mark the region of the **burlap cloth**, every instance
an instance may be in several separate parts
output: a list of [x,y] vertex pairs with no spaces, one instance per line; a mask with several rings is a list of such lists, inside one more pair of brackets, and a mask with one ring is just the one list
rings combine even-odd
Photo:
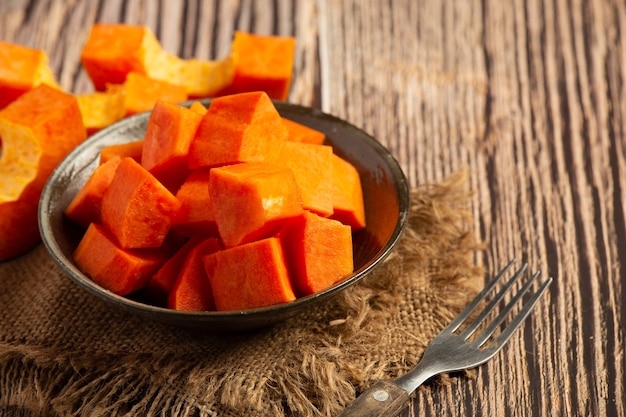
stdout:
[[0,265],[0,412],[32,416],[78,415],[83,416],[274,416],[285,415],[302,416],[335,415],[362,390],[378,379],[389,379],[416,364],[429,340],[447,324],[482,284],[482,269],[475,264],[476,252],[483,248],[468,230],[471,223],[470,197],[464,172],[459,172],[440,184],[424,186],[412,191],[410,223],[397,248],[379,270],[328,303],[270,328],[235,334],[218,334],[172,328],[112,309],[77,286],[56,267],[42,245],[23,257]]

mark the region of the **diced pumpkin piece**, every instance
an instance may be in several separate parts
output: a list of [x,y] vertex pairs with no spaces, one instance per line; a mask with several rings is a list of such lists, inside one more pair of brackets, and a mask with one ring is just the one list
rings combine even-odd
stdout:
[[333,151],[331,146],[292,142],[287,142],[284,146],[277,164],[292,170],[299,188],[304,208],[326,217],[330,216],[333,212],[333,184],[332,166]]
[[231,48],[234,65],[234,77],[229,90],[235,93],[250,91],[265,91],[271,99],[286,100],[288,96],[292,77],[294,62],[296,40],[292,37],[264,36],[242,32],[239,31],[235,33]]
[[121,158],[130,157],[139,163],[141,162],[142,153],[144,144],[144,140],[139,140],[115,145],[110,145],[103,148],[100,152],[100,158],[99,163],[102,164],[113,158]]
[[65,215],[76,223],[86,228],[91,223],[101,223],[101,209],[103,196],[114,178],[117,169],[122,159],[118,157],[116,157],[97,167],[87,181],[74,197],[65,210]]
[[169,82],[152,79],[138,72],[132,72],[128,74],[124,84],[124,105],[127,116],[150,110],[154,108],[157,101],[164,101],[172,103],[179,103],[187,100],[188,96],[185,88]]
[[168,297],[174,285],[187,256],[192,249],[204,240],[204,236],[196,235],[185,242],[172,256],[167,259],[159,269],[149,280],[145,287],[144,294],[152,304],[166,306]]
[[191,172],[188,177],[176,193],[176,198],[181,202],[181,207],[171,226],[179,234],[187,237],[198,234],[206,236],[217,236],[218,233],[209,192],[209,187],[210,169],[199,169]]
[[58,89],[59,88],[54,75],[49,66],[47,56],[44,51],[10,43],[0,41],[0,89],[0,109],[4,108],[10,103],[26,92],[42,84]]
[[338,221],[322,217],[310,212],[305,212],[301,215],[288,221],[280,233],[280,238],[283,244],[291,275],[293,286],[298,297],[302,297],[322,291],[353,272],[353,253],[351,228]]
[[295,295],[292,288],[283,250],[278,238],[273,237],[219,251],[204,257],[204,266],[209,279],[216,308],[221,311],[233,311],[257,308],[288,302],[295,300]]
[[166,189],[161,183],[144,168],[133,159],[127,157],[122,160],[111,183],[102,200],[102,222],[113,234],[122,249],[158,247],[162,245],[169,231],[172,221],[180,207],[180,203],[171,192]]
[[81,94],[76,96],[84,124],[88,134],[88,136],[120,120],[125,117],[126,113],[124,105],[124,97],[123,90],[118,88],[105,92],[97,92]]
[[287,132],[279,114],[270,98],[264,92],[250,92],[216,98],[212,101],[207,112],[203,117],[189,151],[189,167],[193,169],[203,167],[207,167],[244,162],[266,162],[275,161],[278,157],[281,149],[287,138]]
[[185,88],[190,98],[198,98],[213,97],[232,83],[234,75],[234,67],[232,58],[230,56],[219,60],[206,60],[192,59],[180,61],[177,80],[179,84]]
[[205,115],[208,110],[202,103],[198,101],[193,101],[195,102],[192,102],[189,108],[191,110],[203,116]]
[[190,146],[202,117],[197,113],[183,106],[159,100],[154,107],[149,119],[144,140],[144,145],[141,162],[142,166],[149,171],[170,190],[175,191],[188,175],[188,154]]
[[218,230],[225,247],[231,247],[272,235],[279,229],[283,221],[301,213],[303,209],[299,190],[293,172],[289,169],[265,163],[243,163],[227,166],[214,168],[210,170],[209,189],[214,215]]
[[294,142],[298,142],[316,144],[320,145],[324,143],[325,137],[326,137],[324,133],[317,130],[283,117],[283,123],[287,129],[288,133],[288,141]]
[[153,44],[156,40],[148,27],[124,24],[110,24],[96,23],[92,27],[87,41],[81,53],[81,61],[83,66],[93,83],[96,91],[104,91],[107,84],[123,84],[129,72],[138,72],[147,75],[147,68],[150,64],[146,52],[146,44]]
[[134,249],[124,250],[118,246],[113,236],[102,225],[91,224],[74,252],[74,259],[80,269],[96,283],[109,291],[122,296],[130,294],[143,288],[154,273],[165,260],[160,251],[147,249]]
[[352,231],[355,232],[365,227],[366,223],[364,208],[363,194],[359,174],[355,167],[344,159],[334,154],[333,157],[333,166],[332,170],[333,174],[333,203],[334,211],[331,218],[341,221],[343,223],[352,227]]
[[2,152],[0,156],[0,261],[15,257],[34,247],[40,240],[37,218],[38,205],[41,192],[51,173],[67,154],[86,138],[86,133],[75,97],[71,95],[42,84],[23,94],[0,112],[0,139],[2,143]]
[[168,297],[168,308],[187,311],[210,311],[215,310],[215,304],[211,286],[204,266],[203,257],[219,251],[221,247],[217,238],[212,237],[203,241],[191,249],[179,273]]

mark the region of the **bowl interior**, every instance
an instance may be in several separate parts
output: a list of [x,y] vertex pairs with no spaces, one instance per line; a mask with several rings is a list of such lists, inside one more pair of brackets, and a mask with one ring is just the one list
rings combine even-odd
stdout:
[[[355,270],[353,274],[324,291],[289,303],[249,310],[230,312],[185,312],[175,311],[141,302],[140,298],[118,296],[100,287],[81,272],[74,262],[72,255],[84,231],[64,216],[63,211],[97,166],[101,149],[106,146],[143,139],[150,113],[143,113],[123,120],[95,134],[70,153],[52,174],[42,194],[39,211],[39,223],[44,245],[54,260],[72,280],[94,295],[117,307],[140,314],[152,319],[176,325],[198,327],[220,331],[242,330],[263,327],[283,320],[312,305],[323,301],[358,281],[374,269],[390,252],[396,244],[408,220],[409,196],[407,181],[397,162],[381,144],[363,131],[340,119],[317,110],[283,102],[275,102],[276,106],[281,115],[325,133],[327,144],[332,146],[335,153],[352,163],[359,171],[363,189],[367,227],[354,234],[354,258]],[[205,105],[209,105],[210,100],[203,100]]]

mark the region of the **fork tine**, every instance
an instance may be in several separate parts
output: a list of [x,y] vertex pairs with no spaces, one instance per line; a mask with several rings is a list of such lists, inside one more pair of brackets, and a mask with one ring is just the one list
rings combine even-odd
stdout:
[[498,315],[473,342],[479,347],[483,345],[488,340],[498,327],[510,313],[517,302],[529,289],[535,279],[541,274],[538,270],[531,277],[519,290],[511,299],[506,306],[504,306]]
[[549,285],[553,282],[553,278],[549,277],[546,281],[543,282],[537,291],[525,306],[518,313],[508,326],[502,331],[494,341],[497,350],[504,345],[505,345],[515,331],[528,316]]
[[516,260],[514,258],[497,273],[492,279],[463,310],[443,331],[451,333],[456,331],[465,320],[466,320],[479,304],[496,285],[510,267]]
[[527,268],[528,264],[526,263],[520,267],[502,288],[489,302],[485,307],[473,321],[473,322],[464,329],[459,335],[465,339],[469,338],[476,330],[503,298],[506,293],[525,271]]

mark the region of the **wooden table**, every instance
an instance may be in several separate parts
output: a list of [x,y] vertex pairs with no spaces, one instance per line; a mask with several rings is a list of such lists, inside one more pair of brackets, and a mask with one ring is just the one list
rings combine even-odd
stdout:
[[389,148],[401,164],[412,185],[438,181],[466,166],[470,171],[475,223],[471,227],[488,243],[484,256],[476,260],[492,271],[514,255],[556,279],[529,323],[496,358],[478,370],[475,380],[460,379],[451,386],[428,385],[420,389],[407,416],[540,416],[549,415],[624,416],[625,381],[626,257],[626,3],[620,0],[595,1],[581,0],[501,0],[299,1],[108,1],[1,0],[0,7],[0,39],[45,50],[62,87],[73,92],[91,91],[91,84],[80,64],[80,52],[93,22],[120,22],[149,25],[167,50],[183,57],[219,58],[227,54],[235,28],[258,33],[296,36],[298,42],[291,101],[320,108],[363,128]]

